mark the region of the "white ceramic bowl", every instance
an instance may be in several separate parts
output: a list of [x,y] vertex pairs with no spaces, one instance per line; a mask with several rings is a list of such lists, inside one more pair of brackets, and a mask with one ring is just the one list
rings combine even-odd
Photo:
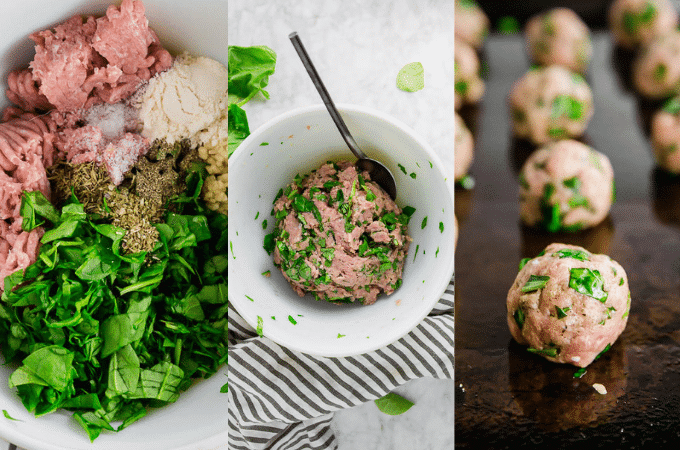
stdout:
[[[442,163],[428,144],[405,125],[377,111],[362,107],[339,105],[340,111],[356,141],[369,157],[384,163],[396,177],[397,203],[400,207],[413,206],[416,210],[410,221],[409,233],[413,240],[405,266],[402,286],[389,296],[381,295],[373,305],[336,305],[314,300],[310,293],[301,298],[294,292],[263,247],[264,236],[273,230],[274,219],[270,214],[276,193],[291,182],[296,174],[307,174],[329,160],[355,159],[344,143],[324,106],[320,104],[295,110],[280,116],[257,128],[237,149],[229,160],[230,181],[229,192],[229,238],[231,249],[229,300],[249,324],[256,328],[260,316],[264,336],[288,348],[317,356],[339,357],[364,353],[392,343],[413,329],[431,310],[446,289],[454,270],[454,217],[453,194],[446,182]],[[265,271],[271,271],[271,277],[262,276]],[[420,228],[425,216],[428,224]],[[263,230],[263,219],[269,222]],[[405,175],[399,164],[407,170]]]
[[[24,408],[15,392],[7,387],[7,381],[14,367],[0,365],[0,409],[6,410],[17,422],[0,417],[0,437],[28,450],[120,450],[163,450],[180,449],[189,450],[227,448],[227,422],[228,402],[225,394],[220,394],[220,388],[226,381],[226,367],[208,380],[201,380],[181,395],[177,402],[166,407],[150,411],[147,416],[118,433],[103,432],[94,442],[90,442],[84,430],[70,417],[70,413],[62,411],[36,418]],[[147,18],[166,48],[175,53],[186,50],[193,54],[208,56],[227,64],[227,0],[198,0],[190,2],[177,2],[170,0],[144,0]],[[110,3],[120,4],[118,0],[26,0],[11,2],[2,0],[0,25],[0,110],[8,105],[5,93],[7,75],[10,71],[27,65],[34,55],[33,42],[28,39],[28,34],[58,24],[76,14],[89,14],[102,15]]]

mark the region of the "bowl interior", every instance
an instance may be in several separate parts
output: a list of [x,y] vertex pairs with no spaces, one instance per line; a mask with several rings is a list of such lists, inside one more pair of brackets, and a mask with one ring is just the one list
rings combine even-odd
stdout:
[[[15,392],[7,387],[7,381],[14,367],[3,364],[0,368],[0,402],[14,420],[0,419],[0,437],[21,447],[32,450],[81,449],[93,450],[108,449],[186,449],[226,447],[226,418],[228,410],[227,396],[219,393],[220,388],[226,381],[227,368],[223,367],[218,374],[207,380],[201,380],[181,395],[177,402],[160,409],[151,410],[146,417],[118,433],[103,432],[92,444],[77,423],[70,417],[70,413],[61,411],[38,418],[24,408]],[[175,54],[182,51],[213,58],[226,65],[228,58],[226,22],[227,6],[223,0],[198,0],[194,2],[176,2],[169,0],[144,0],[148,20],[151,27],[158,35],[163,45]],[[120,0],[27,0],[19,2],[3,2],[0,17],[0,92],[0,111],[9,104],[5,96],[7,76],[10,71],[27,65],[34,55],[33,42],[27,38],[30,33],[53,26],[77,14],[103,15],[110,4],[120,5]]]
[[453,272],[453,200],[439,159],[427,144],[404,125],[378,112],[353,106],[339,105],[340,112],[357,142],[369,157],[384,163],[394,175],[397,183],[397,204],[402,208],[408,204],[416,209],[408,227],[412,241],[405,266],[402,286],[390,296],[381,295],[374,305],[336,305],[317,301],[309,294],[301,298],[294,292],[263,248],[264,236],[272,231],[275,219],[270,215],[276,193],[291,182],[296,174],[307,174],[329,160],[355,159],[346,147],[324,106],[316,105],[285,114],[258,128],[243,142],[230,159],[229,216],[229,238],[231,251],[229,300],[246,321],[256,328],[260,317],[263,335],[289,348],[318,356],[347,356],[367,352],[393,342],[411,330],[432,308],[446,288]]

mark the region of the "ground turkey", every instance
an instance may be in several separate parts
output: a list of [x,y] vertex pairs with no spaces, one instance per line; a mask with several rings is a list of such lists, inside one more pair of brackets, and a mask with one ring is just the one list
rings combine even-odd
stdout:
[[614,198],[614,185],[613,170],[608,158],[603,154],[580,142],[571,139],[549,144],[534,151],[525,162],[519,175],[520,191],[520,215],[524,223],[529,226],[538,226],[551,232],[564,231],[576,231],[597,225],[605,219],[609,212]]
[[593,113],[593,99],[591,90],[583,77],[563,67],[554,65],[547,67],[534,67],[514,84],[509,99],[514,133],[518,136],[539,145],[551,141],[581,136],[585,130]]
[[474,143],[472,133],[467,127],[460,115],[459,116],[456,112],[454,125],[455,129],[454,162],[454,180],[457,181],[461,179],[467,174],[474,157]]
[[532,60],[541,65],[560,65],[577,72],[584,73],[587,69],[592,56],[592,46],[589,29],[575,12],[567,8],[556,8],[532,17],[527,24],[525,34],[528,53]]
[[638,92],[647,98],[660,99],[674,95],[680,91],[680,31],[672,31],[653,40],[650,44],[640,51],[633,64],[633,82]]
[[675,97],[667,102],[654,116],[652,121],[651,134],[652,146],[658,165],[665,170],[672,173],[680,174],[680,132],[680,97]]
[[489,31],[489,20],[484,12],[474,0],[455,0],[454,29],[455,37],[478,49],[482,47]]
[[464,104],[474,104],[480,102],[485,90],[485,86],[483,81],[480,76],[480,64],[478,56],[474,49],[464,42],[456,38],[454,48],[454,106],[456,110],[460,109]]
[[616,0],[611,5],[608,15],[609,26],[616,43],[622,47],[630,49],[649,44],[653,39],[674,29],[678,24],[678,15],[673,4],[670,0]]
[[548,246],[538,257],[522,259],[519,272],[507,295],[507,319],[511,334],[518,343],[529,346],[528,350],[555,362],[572,364],[581,367],[586,367],[600,354],[613,344],[625,328],[630,310],[630,295],[626,273],[621,266],[606,255],[592,254],[581,247],[555,243]]
[[411,238],[407,234],[407,223],[415,208],[407,207],[402,211],[395,203],[376,183],[372,182],[366,172],[358,173],[355,165],[347,161],[328,162],[305,177],[296,176],[292,184],[281,190],[274,203],[273,213],[276,219],[275,231],[265,237],[265,249],[273,252],[275,264],[301,297],[310,291],[317,300],[324,300],[334,303],[351,303],[357,301],[365,305],[373,304],[380,293],[390,294],[401,285],[403,267]]

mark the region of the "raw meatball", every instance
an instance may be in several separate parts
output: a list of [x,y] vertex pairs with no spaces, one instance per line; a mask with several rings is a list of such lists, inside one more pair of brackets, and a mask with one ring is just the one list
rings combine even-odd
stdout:
[[579,367],[586,367],[600,354],[613,344],[625,328],[630,310],[630,295],[626,273],[618,263],[606,255],[592,254],[583,248],[577,246],[554,243],[545,248],[544,252],[532,259],[522,259],[519,272],[507,295],[507,321],[513,338],[519,343],[529,346],[529,351],[540,355],[553,362],[572,364]]
[[454,83],[455,92],[454,105],[456,110],[460,109],[464,104],[473,104],[478,102],[483,96],[485,89],[484,83],[480,76],[480,64],[479,59],[475,50],[463,41],[456,38],[454,48]]
[[678,149],[680,146],[680,97],[675,97],[667,102],[660,111],[655,114],[652,120],[651,133],[652,146],[658,165],[669,172],[680,174],[680,152]]
[[474,0],[455,0],[454,25],[455,37],[463,41],[477,49],[481,48],[488,34],[489,26],[489,20],[484,12]]
[[564,231],[575,231],[594,226],[603,221],[608,214],[612,204],[614,193],[613,169],[609,160],[605,155],[580,142],[572,140],[565,140],[543,146],[531,154],[523,166],[519,176],[520,188],[520,215],[524,223],[529,226],[538,226],[551,232]]
[[455,124],[454,166],[454,180],[458,181],[466,175],[473,160],[474,152],[474,143],[472,134],[459,114],[455,113]]
[[407,224],[414,209],[402,211],[378,185],[370,180],[367,172],[358,173],[356,167],[347,160],[335,163],[329,162],[305,177],[296,176],[294,181],[280,192],[273,209],[276,220],[275,231],[265,238],[265,248],[274,254],[274,262],[297,293],[301,296],[310,291],[317,300],[324,300],[334,303],[351,303],[357,301],[365,306],[374,303],[380,293],[392,294],[401,284],[403,268],[411,239],[407,233]]
[[566,8],[556,8],[531,18],[528,22],[526,28],[526,42],[529,55],[534,62],[543,65],[560,65],[577,72],[583,73],[587,70],[592,54],[592,46],[590,32],[587,26],[573,10]]
[[593,99],[591,90],[583,77],[561,66],[534,67],[514,84],[510,96],[510,103],[514,132],[519,137],[528,139],[538,145],[557,140],[573,137],[577,137],[583,134],[593,113]]
[[657,38],[641,51],[634,61],[633,70],[633,82],[639,93],[649,98],[658,99],[671,96],[676,93],[680,92],[680,31],[674,31]]
[[610,7],[608,16],[610,29],[613,34],[615,42],[624,48],[633,49],[638,46],[643,46],[648,44],[655,38],[671,31],[678,26],[678,14],[670,0],[616,0]]

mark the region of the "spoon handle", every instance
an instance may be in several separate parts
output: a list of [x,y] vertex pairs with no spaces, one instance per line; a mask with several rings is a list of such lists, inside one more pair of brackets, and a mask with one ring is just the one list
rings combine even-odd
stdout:
[[366,157],[355,142],[346,125],[335,106],[318,73],[315,68],[300,39],[297,32],[291,32],[289,37],[301,60],[315,86],[340,133],[349,148],[355,155],[358,159],[365,159]]

